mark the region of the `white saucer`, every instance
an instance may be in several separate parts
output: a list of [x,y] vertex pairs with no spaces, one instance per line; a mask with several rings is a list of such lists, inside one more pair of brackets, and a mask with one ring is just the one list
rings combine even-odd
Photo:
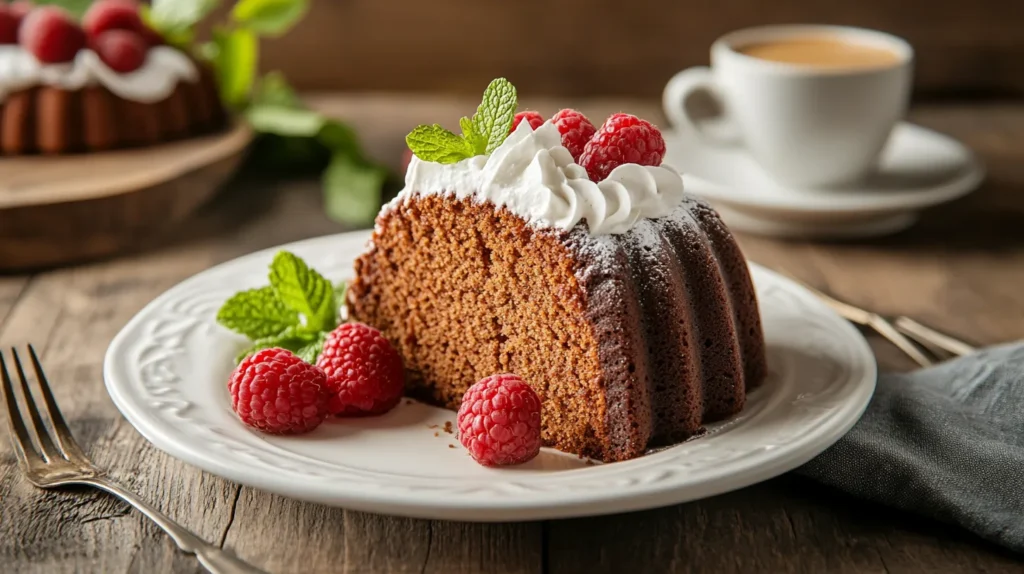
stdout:
[[[216,310],[234,291],[265,284],[267,267],[277,248],[245,256],[203,272],[168,290],[142,310],[113,340],[105,358],[104,373],[108,393],[127,420],[157,447],[185,461],[230,480],[296,498],[359,510],[426,518],[480,521],[534,520],[631,511],[707,497],[769,479],[807,462],[845,434],[859,418],[874,391],[877,370],[873,356],[863,337],[806,290],[762,267],[752,267],[763,314],[770,374],[765,384],[751,393],[744,410],[734,418],[709,426],[707,435],[628,462],[593,464],[547,448],[528,464],[502,469],[485,468],[475,463],[445,426],[455,421],[455,413],[409,400],[382,417],[329,421],[310,434],[288,437],[263,435],[244,426],[232,412],[226,386],[235,355],[245,342],[215,323]],[[367,231],[320,238],[286,246],[334,280],[351,276],[353,258],[365,248]]]
[[937,132],[904,122],[897,126],[883,154],[878,170],[861,184],[833,189],[790,189],[776,182],[740,147],[715,147],[706,145],[694,136],[666,132],[666,162],[684,174],[686,189],[709,200],[732,229],[762,235],[795,238],[848,238],[884,235],[905,229],[916,221],[920,210],[961,197],[976,188],[984,178],[984,168],[970,150],[956,140]]

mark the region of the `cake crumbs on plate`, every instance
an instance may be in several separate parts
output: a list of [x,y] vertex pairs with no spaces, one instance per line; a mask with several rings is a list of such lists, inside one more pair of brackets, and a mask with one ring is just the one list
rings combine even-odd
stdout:
[[445,433],[452,434],[453,432],[453,426],[451,422],[450,421],[446,421],[443,429]]
[[434,434],[435,437],[439,437],[439,432],[435,431]]
[[448,446],[449,448],[454,449],[456,448],[454,444],[449,443]]

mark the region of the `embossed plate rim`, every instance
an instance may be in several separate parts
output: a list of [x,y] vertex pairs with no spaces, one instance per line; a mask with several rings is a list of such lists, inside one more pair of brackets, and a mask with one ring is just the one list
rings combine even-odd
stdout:
[[[632,461],[553,472],[520,473],[514,470],[489,470],[486,474],[453,481],[436,477],[389,473],[358,467],[358,461],[334,462],[316,461],[256,439],[229,413],[203,406],[176,405],[174,400],[160,401],[158,395],[167,388],[148,389],[141,365],[129,366],[134,353],[141,356],[149,347],[137,348],[151,339],[191,336],[191,331],[148,333],[144,330],[191,292],[212,295],[220,290],[242,288],[263,275],[266,263],[279,248],[308,253],[312,266],[333,268],[350,264],[370,234],[364,231],[311,239],[250,254],[203,271],[163,293],[138,313],[111,342],[103,366],[108,393],[125,418],[153,445],[177,458],[235,482],[295,498],[364,511],[426,518],[481,521],[535,520],[623,512],[673,504],[719,494],[766,480],[803,464],[839,439],[859,418],[873,393],[876,377],[875,359],[861,334],[798,285],[755,264],[750,264],[761,296],[770,295],[772,306],[763,310],[770,342],[786,321],[796,321],[801,328],[819,330],[811,339],[831,345],[819,364],[835,362],[838,372],[817,392],[800,381],[801,362],[786,355],[769,355],[771,369],[783,369],[776,387],[759,388],[755,407],[728,421],[711,426],[709,435]],[[184,309],[194,326],[221,337],[207,309],[201,312],[191,307]],[[751,429],[781,420],[790,426],[769,436],[787,439],[779,445]],[[786,297],[796,306],[792,311],[775,304],[778,297]],[[149,406],[140,398],[147,393],[166,408]],[[243,278],[236,284],[221,280],[226,273]],[[174,375],[166,363],[156,375]],[[809,413],[802,422],[792,413]],[[203,357],[184,357],[202,363]],[[202,418],[222,417],[213,423]],[[200,416],[200,425],[188,418]],[[201,439],[189,433],[203,433]]]

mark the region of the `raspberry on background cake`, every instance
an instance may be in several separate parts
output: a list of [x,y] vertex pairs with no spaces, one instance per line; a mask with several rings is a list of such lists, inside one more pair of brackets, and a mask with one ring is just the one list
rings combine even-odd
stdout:
[[64,10],[52,5],[33,7],[23,3],[0,5],[0,155],[73,153],[152,144],[217,131],[225,125],[227,117],[218,95],[212,72],[188,53],[165,44],[158,34],[143,23],[137,2],[129,0],[101,0],[92,4],[80,23]]

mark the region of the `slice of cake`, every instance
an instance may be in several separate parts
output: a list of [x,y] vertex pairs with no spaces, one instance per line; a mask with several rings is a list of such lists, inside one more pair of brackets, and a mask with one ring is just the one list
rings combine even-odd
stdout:
[[743,255],[714,210],[684,193],[681,175],[661,163],[665,143],[652,124],[625,114],[612,115],[597,131],[580,113],[565,109],[546,123],[524,112],[515,123],[515,91],[505,80],[494,81],[475,117],[462,119],[462,137],[435,126],[421,126],[407,138],[415,155],[407,170],[405,190],[380,213],[368,250],[357,261],[347,300],[351,317],[379,328],[404,357],[409,395],[456,410],[465,391],[475,382],[494,373],[514,373],[530,384],[542,398],[542,439],[545,445],[609,462],[641,456],[648,447],[676,442],[700,432],[703,424],[730,416],[743,409],[747,390],[766,378],[765,349],[755,293]]
[[227,116],[221,105],[212,73],[184,51],[164,44],[163,39],[141,21],[138,4],[121,0],[102,0],[93,4],[80,26],[62,9],[52,6],[31,7],[25,4],[0,5],[0,155],[73,153],[145,145],[201,134],[223,128]]

